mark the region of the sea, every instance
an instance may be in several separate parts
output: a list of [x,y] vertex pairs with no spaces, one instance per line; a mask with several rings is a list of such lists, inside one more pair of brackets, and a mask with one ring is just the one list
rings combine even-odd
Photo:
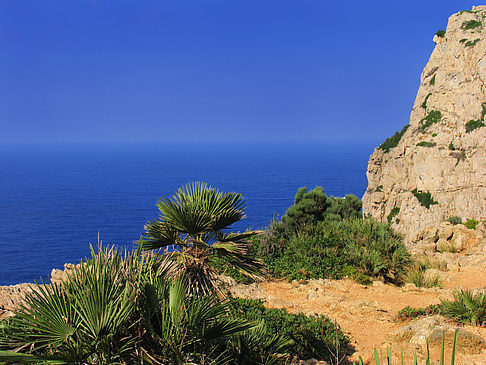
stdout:
[[340,196],[352,194],[362,197],[367,187],[366,170],[369,157],[377,142],[200,142],[189,141],[167,143],[18,144],[0,144],[0,285],[10,285],[19,283],[48,281],[52,268],[62,269],[65,263],[78,263],[90,254],[90,244],[97,246],[99,240],[105,245],[113,245],[131,249],[144,231],[144,224],[158,217],[157,202],[161,197],[171,195],[182,185],[196,181],[203,181],[223,192],[232,191],[243,194],[246,202],[246,218],[231,227],[235,232],[249,229],[265,229],[273,219],[279,219],[293,203],[295,192],[305,185],[309,190],[321,185],[327,195]]

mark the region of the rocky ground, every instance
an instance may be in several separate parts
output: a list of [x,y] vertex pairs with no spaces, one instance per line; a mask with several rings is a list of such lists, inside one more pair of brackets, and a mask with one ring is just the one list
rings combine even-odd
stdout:
[[460,289],[486,290],[486,244],[484,228],[470,231],[462,225],[453,226],[449,223],[443,223],[436,229],[424,234],[423,240],[415,244],[412,251],[416,257],[422,259],[427,258],[441,269],[429,269],[428,274],[440,276],[441,287],[429,288],[418,288],[412,284],[406,284],[402,287],[376,282],[371,285],[362,285],[350,280],[332,280],[324,279],[288,282],[284,280],[276,280],[247,285],[234,284],[231,290],[234,296],[262,299],[269,307],[286,308],[291,312],[303,312],[310,315],[323,314],[336,321],[352,341],[351,360],[357,360],[361,355],[366,363],[374,364],[373,353],[375,348],[382,349],[386,354],[386,348],[391,346],[395,364],[399,364],[400,349],[403,348],[407,364],[412,364],[414,351],[422,361],[426,352],[426,341],[428,337],[433,360],[438,360],[440,356],[440,345],[443,331],[446,331],[446,349],[446,359],[450,358],[454,331],[459,328],[459,352],[456,359],[456,364],[472,365],[486,365],[486,327],[463,326],[442,316],[428,317],[405,322],[400,322],[395,319],[396,314],[405,306],[424,307],[433,304],[439,304],[441,299],[451,299],[453,290]]

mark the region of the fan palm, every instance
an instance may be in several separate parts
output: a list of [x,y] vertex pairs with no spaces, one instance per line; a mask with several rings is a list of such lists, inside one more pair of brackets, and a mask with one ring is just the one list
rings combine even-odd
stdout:
[[195,182],[178,189],[174,196],[161,198],[157,204],[160,211],[159,218],[147,223],[145,236],[140,239],[139,244],[143,250],[165,249],[172,257],[177,264],[176,275],[185,272],[191,286],[195,291],[210,292],[216,288],[216,280],[218,272],[212,263],[213,259],[217,257],[243,274],[254,278],[259,276],[264,266],[262,262],[247,255],[250,247],[248,239],[259,232],[247,231],[243,233],[232,233],[224,232],[233,224],[245,218],[244,210],[245,204],[242,195],[234,192],[224,193],[201,182]]

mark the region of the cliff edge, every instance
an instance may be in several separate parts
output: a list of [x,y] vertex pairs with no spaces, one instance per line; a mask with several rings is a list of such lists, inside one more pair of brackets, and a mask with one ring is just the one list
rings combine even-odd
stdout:
[[438,31],[434,38],[435,48],[421,75],[421,82],[410,117],[410,123],[378,147],[370,157],[367,172],[368,188],[363,197],[363,212],[380,220],[391,222],[396,229],[403,233],[408,244],[418,241],[426,230],[453,216],[458,216],[464,219],[486,220],[486,214],[486,6],[478,6],[469,11],[462,11],[449,17],[446,31]]

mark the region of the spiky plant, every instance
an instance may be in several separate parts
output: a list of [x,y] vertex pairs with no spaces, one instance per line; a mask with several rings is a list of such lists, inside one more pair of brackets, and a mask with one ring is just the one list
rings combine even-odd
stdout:
[[186,278],[182,276],[170,281],[163,277],[158,277],[146,283],[143,292],[144,302],[142,314],[144,324],[150,338],[151,348],[159,351],[144,351],[146,355],[161,363],[179,364],[196,363],[228,363],[232,358],[225,348],[220,346],[220,341],[254,328],[257,324],[228,316],[229,314],[228,301],[221,301],[213,294],[201,296],[193,293],[190,289]]
[[[77,364],[91,363],[96,364],[105,364],[118,362],[130,355],[133,339],[125,336],[130,326],[128,320],[135,310],[136,288],[126,278],[129,260],[124,259],[114,250],[108,250],[95,254],[92,249],[93,258],[76,267],[61,284],[39,285],[32,286],[32,291],[26,295],[25,301],[6,325],[4,331],[5,335],[0,341],[0,349],[14,349],[19,352],[13,361],[34,361],[38,358],[44,358],[50,362],[55,361],[62,363]],[[31,354],[21,354],[26,350]]]
[[457,290],[453,292],[453,301],[441,300],[441,309],[443,314],[453,318],[462,323],[470,323],[476,325],[482,325],[486,323],[486,294],[480,292],[474,293],[470,290],[467,289],[463,290]]
[[176,265],[175,276],[183,272],[187,275],[191,287],[196,291],[207,293],[215,289],[218,271],[211,263],[211,257],[219,257],[225,264],[237,269],[243,274],[252,277],[258,277],[264,266],[261,261],[248,256],[249,244],[247,240],[258,232],[250,231],[242,233],[232,233],[224,232],[232,225],[245,217],[244,211],[245,205],[242,195],[234,192],[224,193],[201,182],[196,182],[180,188],[172,197],[162,197],[157,204],[160,212],[159,218],[148,222],[145,227],[145,236],[140,239],[139,245],[144,250],[165,249],[165,253],[170,253]]

